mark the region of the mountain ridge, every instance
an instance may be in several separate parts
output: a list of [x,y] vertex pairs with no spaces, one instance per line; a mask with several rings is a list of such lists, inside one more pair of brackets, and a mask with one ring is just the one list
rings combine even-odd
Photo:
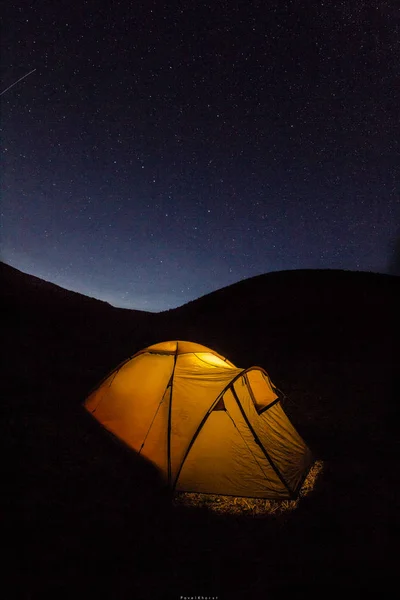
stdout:
[[[357,287],[360,293],[363,286],[376,289],[378,285],[394,289],[400,279],[394,275],[363,271],[354,271],[338,269],[307,269],[275,271],[257,275],[228,285],[205,294],[176,307],[157,312],[147,311],[131,308],[124,308],[115,306],[106,301],[71,290],[22,271],[4,262],[0,262],[0,277],[4,280],[2,296],[16,301],[23,288],[25,294],[34,294],[31,299],[45,298],[49,301],[56,297],[61,300],[69,302],[86,304],[90,301],[93,307],[120,311],[126,314],[142,314],[166,315],[176,312],[183,313],[212,305],[214,310],[223,309],[229,295],[231,303],[236,298],[236,302],[242,302],[244,297],[254,292],[259,295],[261,290],[266,292],[268,287],[273,287],[275,293],[284,297],[286,289],[281,292],[276,286],[283,288],[291,287],[294,291],[298,292],[308,286],[308,292],[312,286],[314,292],[321,292],[324,288],[331,293],[335,291],[335,285],[348,285],[353,292]],[[281,296],[276,304],[281,304]],[[260,299],[265,303],[265,298]]]

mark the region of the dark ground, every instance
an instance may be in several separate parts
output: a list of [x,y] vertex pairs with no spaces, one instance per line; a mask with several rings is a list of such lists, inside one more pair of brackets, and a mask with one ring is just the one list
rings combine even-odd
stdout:
[[[304,596],[339,591],[377,591],[381,597],[397,578],[397,553],[395,541],[398,459],[398,441],[394,384],[397,371],[397,308],[399,304],[399,277],[336,271],[304,271],[270,274],[242,282],[171,311],[159,315],[123,310],[65,291],[0,264],[4,310],[3,364],[4,458],[3,491],[7,565],[4,570],[14,598],[88,597],[155,599],[208,595],[221,599],[274,598],[286,591]],[[284,408],[317,457],[324,461],[324,470],[313,493],[301,500],[297,509],[280,517],[218,516],[205,509],[198,510],[173,506],[157,473],[148,462],[116,444],[80,406],[94,385],[121,361],[147,345],[168,339],[187,339],[210,346],[243,368],[255,364],[265,367],[275,384],[289,396]]]

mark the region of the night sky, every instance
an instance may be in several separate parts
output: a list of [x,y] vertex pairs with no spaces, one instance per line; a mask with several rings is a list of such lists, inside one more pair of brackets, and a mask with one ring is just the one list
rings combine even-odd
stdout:
[[328,268],[388,272],[399,231],[400,211],[400,7],[397,0],[258,1],[160,2],[151,1],[49,0],[8,4],[3,10],[1,73],[2,109],[1,260],[23,271],[118,306],[155,311],[175,307],[214,290],[255,275],[278,270]]

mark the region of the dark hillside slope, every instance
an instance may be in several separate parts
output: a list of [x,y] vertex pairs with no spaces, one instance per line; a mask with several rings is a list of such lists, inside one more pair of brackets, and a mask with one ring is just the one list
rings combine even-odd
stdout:
[[[73,403],[79,388],[82,395],[88,387],[92,386],[110,369],[142,346],[152,342],[153,338],[148,338],[156,315],[140,311],[118,309],[106,303],[62,288],[33,276],[25,274],[5,264],[0,262],[1,297],[3,310],[3,339],[5,344],[7,380],[10,390],[9,397],[14,406],[20,402],[25,406],[33,403],[38,409],[43,403],[68,406]],[[52,386],[57,392],[51,401],[45,392]]]
[[[11,541],[5,546],[13,568],[3,570],[10,576],[15,597],[34,598],[44,596],[78,597],[99,592],[102,597],[153,599],[196,594],[236,599],[265,597],[276,591],[305,591],[308,598],[325,587],[358,592],[396,580],[394,526],[397,519],[398,462],[395,377],[398,371],[398,334],[399,278],[382,275],[336,271],[295,271],[263,275],[220,290],[174,310],[158,314],[122,310],[63,290],[0,264],[3,329],[2,409],[5,415],[3,437],[6,458],[2,481],[5,520]],[[210,346],[243,368],[257,363],[269,372],[274,382],[288,395],[284,408],[317,457],[325,459],[324,473],[313,493],[300,501],[298,508],[283,519],[270,516],[257,520],[248,515],[230,519],[211,516],[206,509],[195,511],[171,508],[154,467],[134,453],[125,453],[80,406],[92,386],[121,361],[147,345],[168,339],[187,339]]]
[[18,307],[23,308],[28,304],[32,307],[39,307],[55,308],[56,304],[67,304],[71,309],[74,307],[80,310],[95,304],[99,307],[111,307],[108,303],[93,299],[73,291],[67,290],[55,284],[43,280],[35,276],[24,273],[13,267],[4,263],[0,262],[0,276],[3,284],[2,291],[2,296],[5,301]]
[[[267,369],[274,380],[294,401],[299,393],[304,414],[306,396],[313,405],[308,407],[309,417],[331,411],[340,412],[340,398],[344,388],[359,388],[347,410],[359,413],[359,394],[364,392],[363,415],[373,415],[374,423],[390,414],[390,388],[395,367],[397,311],[399,304],[399,278],[380,274],[329,270],[323,271],[291,271],[267,274],[246,280],[209,294],[176,309],[157,314],[114,308],[106,303],[63,289],[0,263],[5,326],[9,373],[15,373],[14,383],[26,388],[37,407],[47,397],[40,392],[45,377],[48,386],[60,387],[59,382],[63,381],[62,392],[57,394],[57,402],[67,406],[81,397],[116,365],[146,345],[169,339],[187,339],[210,346],[240,366],[260,365]],[[384,396],[378,415],[373,409],[374,396]],[[326,398],[325,386],[328,380],[332,398]],[[80,394],[71,394],[75,386],[79,386]],[[323,389],[318,384],[325,378]],[[23,402],[30,402],[25,394]]]
[[[386,333],[389,342],[395,319],[400,286],[398,278],[380,274],[331,270],[301,270],[266,274],[243,281],[207,295],[172,311],[170,317],[175,322],[199,331],[206,329],[206,336],[212,331],[225,333],[221,340],[234,340],[236,335],[240,337],[240,345],[248,357],[252,357],[257,350],[268,347],[275,354],[274,348],[284,352],[285,358],[290,357],[296,358],[313,353],[335,356],[337,351],[352,353],[353,347],[348,346],[361,335],[363,339],[384,338]],[[242,341],[248,341],[247,347]],[[361,352],[366,348],[358,348]]]

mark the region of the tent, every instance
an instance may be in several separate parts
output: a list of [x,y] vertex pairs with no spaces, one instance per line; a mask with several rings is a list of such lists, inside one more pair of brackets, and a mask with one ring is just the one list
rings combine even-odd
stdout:
[[168,341],[147,347],[117,367],[85,400],[85,408],[108,430],[130,447],[154,463],[162,472],[171,489],[180,491],[275,499],[295,498],[313,461],[310,451],[282,409],[280,392],[274,387],[266,371],[260,367],[238,368],[214,351],[199,344],[183,341]]

